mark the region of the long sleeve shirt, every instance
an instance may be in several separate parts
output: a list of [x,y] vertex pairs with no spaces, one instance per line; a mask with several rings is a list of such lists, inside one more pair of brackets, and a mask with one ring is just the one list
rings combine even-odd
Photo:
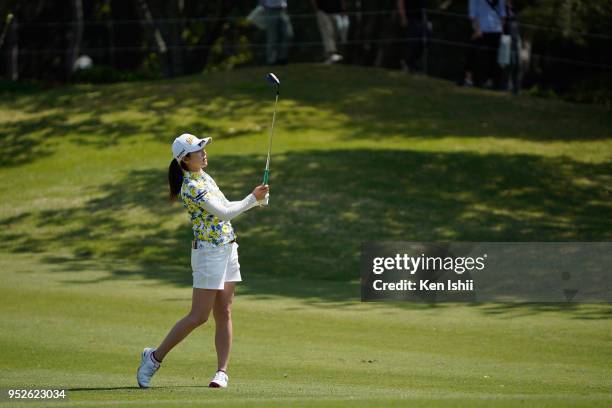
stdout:
[[242,201],[230,201],[226,198],[210,175],[202,171],[200,173],[184,172],[184,176],[180,194],[183,204],[188,211],[191,219],[194,239],[207,242],[215,246],[226,244],[234,240],[236,236],[230,220],[244,212],[258,205],[257,199],[253,194],[249,194]]
[[[472,20],[476,20],[482,33],[502,33],[502,22],[500,17],[506,17],[505,6],[505,0],[497,0],[497,4],[495,8],[497,12],[488,4],[487,0],[469,0],[469,16]],[[495,0],[489,0],[494,4]]]

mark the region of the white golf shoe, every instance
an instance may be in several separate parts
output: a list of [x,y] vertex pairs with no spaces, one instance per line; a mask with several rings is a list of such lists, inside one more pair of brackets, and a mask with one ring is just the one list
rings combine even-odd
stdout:
[[137,382],[141,388],[149,388],[150,382],[152,377],[155,373],[160,367],[160,363],[155,360],[153,356],[154,348],[145,348],[142,353],[141,363],[138,369],[137,374]]
[[228,385],[228,376],[224,371],[218,370],[215,374],[211,381],[209,385],[209,387],[214,388],[226,388]]

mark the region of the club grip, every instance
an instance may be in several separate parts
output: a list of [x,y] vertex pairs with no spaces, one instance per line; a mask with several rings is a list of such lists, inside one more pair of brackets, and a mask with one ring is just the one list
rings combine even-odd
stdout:
[[265,169],[267,170],[264,170],[263,182],[262,183],[263,185],[267,185],[268,184],[269,176],[269,170]]

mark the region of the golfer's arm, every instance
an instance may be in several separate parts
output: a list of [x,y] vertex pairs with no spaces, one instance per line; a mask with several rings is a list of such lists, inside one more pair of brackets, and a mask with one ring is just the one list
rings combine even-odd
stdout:
[[[226,207],[237,205],[238,205],[242,202],[240,201],[229,201],[221,192],[223,203]],[[259,205],[259,202],[255,202],[257,203],[253,204],[251,208],[252,208]]]
[[222,220],[228,221],[248,210],[254,207],[258,204],[255,196],[251,193],[241,201],[229,202],[226,204],[221,200],[214,198],[210,200],[200,202],[200,206],[208,212]]

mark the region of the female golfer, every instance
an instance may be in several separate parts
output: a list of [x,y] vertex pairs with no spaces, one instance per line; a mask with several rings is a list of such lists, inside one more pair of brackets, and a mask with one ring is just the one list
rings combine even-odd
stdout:
[[183,134],[174,140],[172,148],[174,158],[170,164],[168,176],[171,200],[180,197],[191,218],[194,237],[192,244],[191,261],[193,273],[193,286],[191,311],[174,325],[163,341],[156,349],[146,347],[142,353],[141,363],[137,373],[137,380],[140,388],[149,388],[150,381],[168,352],[196,328],[207,321],[212,310],[216,325],[215,334],[215,341],[218,363],[217,370],[208,387],[227,387],[228,381],[227,369],[232,338],[231,306],[236,282],[241,281],[236,239],[230,220],[240,214],[260,204],[267,205],[268,185],[259,185],[242,201],[231,202],[227,200],[214,181],[203,169],[208,166],[207,155],[204,147],[211,142],[211,138],[200,139],[190,134]]

